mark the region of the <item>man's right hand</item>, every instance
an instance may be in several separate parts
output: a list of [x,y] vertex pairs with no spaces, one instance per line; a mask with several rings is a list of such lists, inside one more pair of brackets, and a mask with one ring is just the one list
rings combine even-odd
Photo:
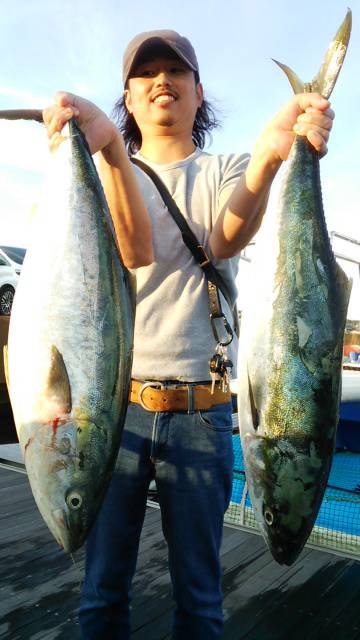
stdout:
[[53,105],[43,110],[43,119],[47,129],[50,149],[56,148],[62,139],[61,132],[67,121],[74,117],[85,136],[92,154],[98,151],[103,150],[105,157],[108,152],[111,156],[111,147],[120,134],[115,124],[94,104],[76,95],[61,91],[55,94]]

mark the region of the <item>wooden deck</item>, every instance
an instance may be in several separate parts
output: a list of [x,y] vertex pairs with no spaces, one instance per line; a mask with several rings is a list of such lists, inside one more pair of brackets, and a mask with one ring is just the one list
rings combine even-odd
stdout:
[[[273,561],[260,536],[225,527],[222,551],[224,606],[226,622],[224,640],[286,640],[351,640],[360,639],[360,563],[306,548],[300,558],[292,567],[281,567]],[[77,614],[80,584],[82,579],[84,554],[81,550],[75,554],[76,566],[56,545],[38,513],[29,486],[26,474],[0,467],[0,640],[79,640],[80,636]],[[133,612],[133,640],[171,640],[171,622],[174,607],[167,567],[167,554],[161,531],[159,509],[149,507],[144,526],[134,587]]]

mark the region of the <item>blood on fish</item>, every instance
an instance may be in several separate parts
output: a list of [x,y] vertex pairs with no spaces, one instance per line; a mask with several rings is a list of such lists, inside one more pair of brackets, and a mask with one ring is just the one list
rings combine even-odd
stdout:
[[56,417],[51,423],[53,431],[52,440],[52,446],[56,445],[55,444],[55,439],[57,431],[58,426],[65,423],[66,422],[59,417]]

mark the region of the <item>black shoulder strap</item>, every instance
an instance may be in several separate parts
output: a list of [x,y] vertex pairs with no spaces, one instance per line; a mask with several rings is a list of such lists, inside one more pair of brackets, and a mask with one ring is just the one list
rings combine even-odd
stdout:
[[[137,158],[131,157],[132,163],[142,169],[154,183],[160,194],[170,214],[180,229],[184,243],[189,249],[202,270],[208,282],[211,313],[211,319],[218,317],[223,317],[217,290],[218,288],[223,295],[233,313],[235,331],[238,336],[239,329],[237,307],[232,301],[230,291],[226,283],[220,274],[211,262],[205,251],[204,247],[200,244],[168,190],[166,186],[158,175],[148,165]],[[226,323],[225,328],[227,329]]]

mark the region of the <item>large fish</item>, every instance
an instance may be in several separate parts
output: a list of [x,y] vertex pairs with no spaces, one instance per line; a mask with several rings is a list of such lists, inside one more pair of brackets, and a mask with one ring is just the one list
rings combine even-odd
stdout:
[[[305,544],[315,521],[326,486],[335,444],[340,397],[343,337],[351,284],[335,260],[326,226],[322,203],[318,157],[305,138],[297,136],[288,159],[276,222],[272,220],[263,241],[269,251],[262,253],[259,246],[258,278],[253,285],[254,295],[243,315],[239,355],[239,420],[248,487],[257,521],[273,556],[281,564],[292,564]],[[295,92],[316,91],[329,98],[345,55],[351,28],[351,14],[349,10],[329,49],[319,73],[310,85],[304,85],[291,70],[283,65]]]
[[72,119],[59,147],[53,155],[47,194],[38,212],[32,240],[26,255],[12,310],[8,346],[8,377],[12,409],[30,483],[38,507],[51,532],[65,551],[71,552],[82,545],[95,518],[110,479],[118,449],[127,407],[132,358],[134,314],[134,295],[129,274],[120,259],[103,190],[87,144],[76,122]]

